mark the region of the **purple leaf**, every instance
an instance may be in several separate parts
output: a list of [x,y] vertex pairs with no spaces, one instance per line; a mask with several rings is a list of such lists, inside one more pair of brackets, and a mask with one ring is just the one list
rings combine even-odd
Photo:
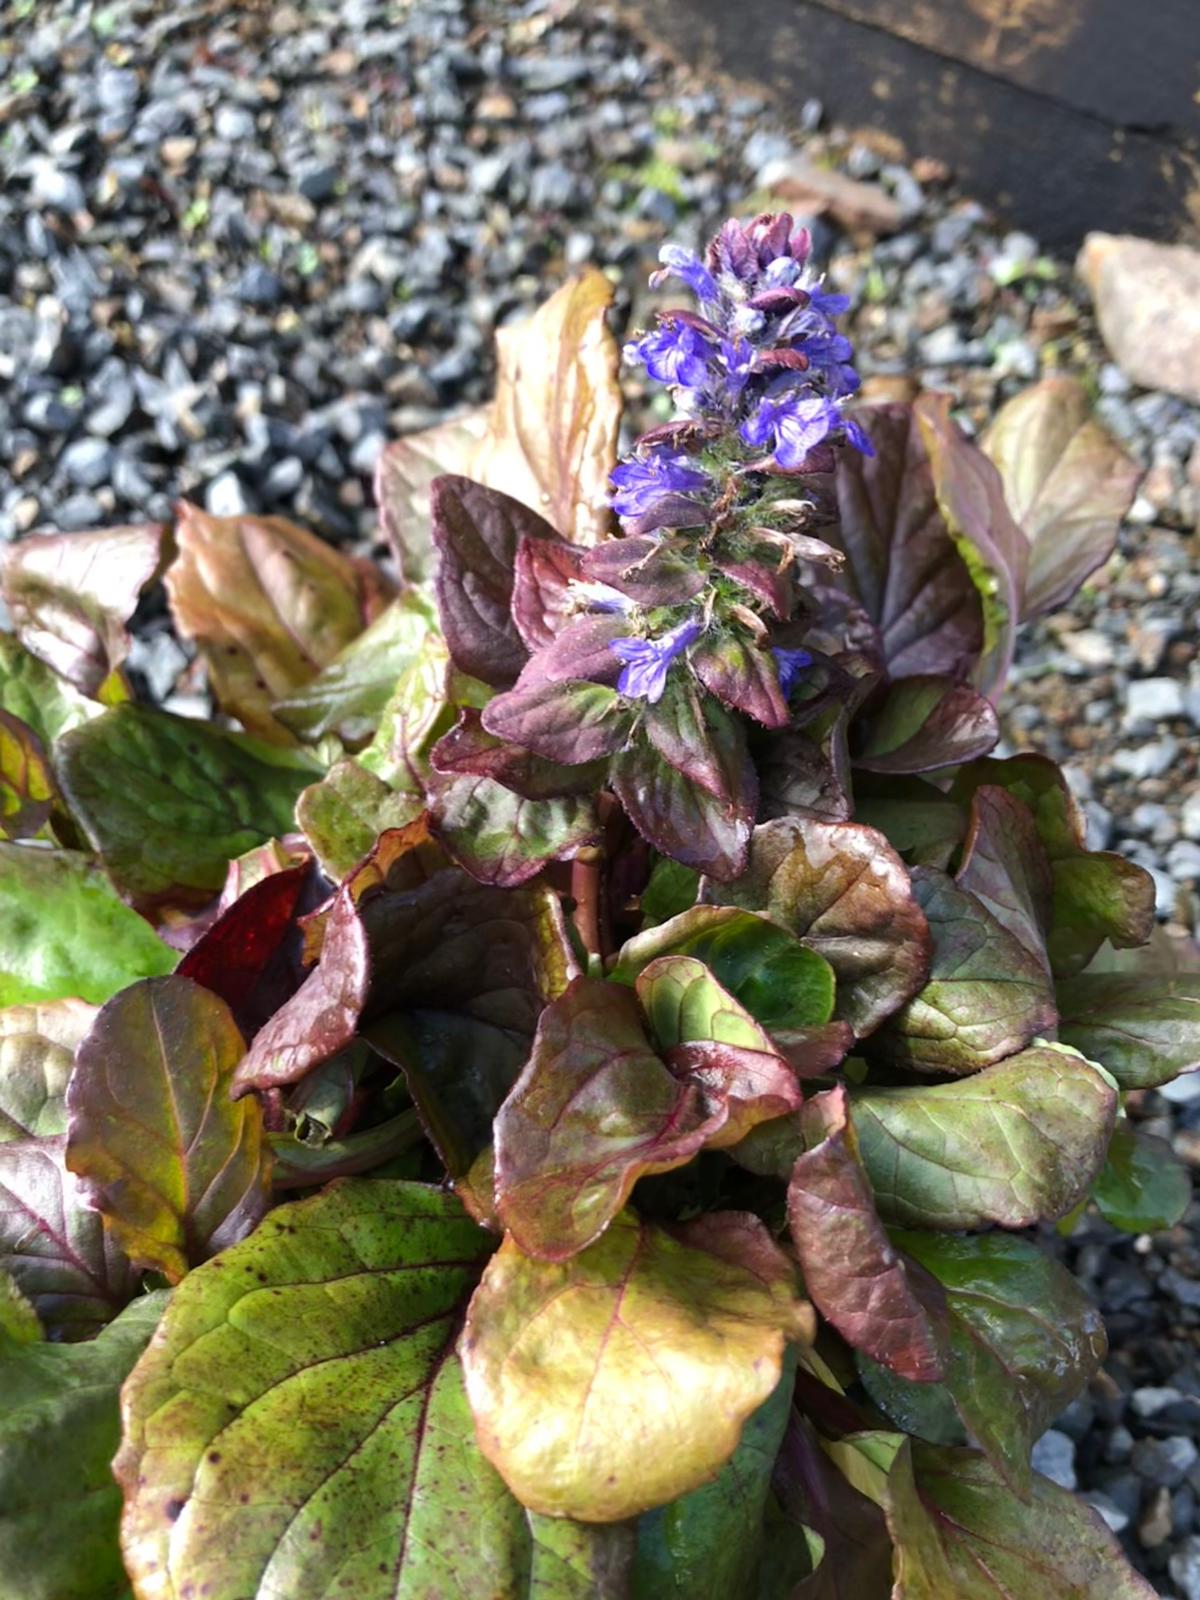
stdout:
[[765,726],[776,729],[786,727],[791,717],[781,689],[776,663],[770,653],[731,633],[721,635],[707,634],[694,648],[691,658],[693,671],[706,688],[726,705],[747,715]]
[[888,685],[879,701],[854,724],[855,765],[883,774],[916,774],[960,764],[986,755],[997,743],[1001,732],[993,704],[967,685],[937,676],[905,677]]
[[575,766],[609,756],[625,742],[632,719],[631,711],[614,689],[600,683],[548,681],[521,684],[491,700],[482,712],[482,728],[495,737],[521,747],[546,760]]

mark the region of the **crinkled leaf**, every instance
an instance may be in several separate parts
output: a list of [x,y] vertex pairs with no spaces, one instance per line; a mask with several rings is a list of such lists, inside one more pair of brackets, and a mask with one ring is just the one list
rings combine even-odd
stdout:
[[33,729],[10,713],[0,710],[0,837],[8,839],[32,838],[40,833],[50,818],[56,799],[54,780],[44,747]]
[[0,842],[0,1006],[75,997],[100,1004],[134,979],[171,972],[178,958],[141,917],[121,902],[105,874],[84,854]]
[[810,1100],[799,1118],[808,1149],[795,1160],[788,1186],[788,1222],[808,1291],[821,1313],[835,1326],[849,1344],[904,1377],[926,1383],[942,1376],[943,1360],[938,1335],[902,1261],[877,1216],[870,1187],[860,1165],[844,1089],[839,1086]]
[[614,758],[610,782],[632,823],[651,845],[684,866],[706,873],[722,884],[738,877],[745,868],[757,801],[757,782],[744,745],[734,751],[738,785],[735,799],[723,801],[663,759],[641,734]]
[[[999,1234],[970,1237],[914,1232],[893,1234],[894,1244],[935,1278],[942,1291],[934,1316],[945,1348],[945,1389],[970,1433],[1011,1489],[1024,1497],[1030,1492],[1030,1447],[1043,1431],[1095,1376],[1108,1349],[1101,1317],[1067,1270],[1027,1240]],[[890,1377],[883,1394],[867,1374],[868,1387],[901,1426],[927,1388]]]
[[438,553],[436,591],[443,633],[454,661],[463,670],[499,688],[514,682],[529,654],[511,614],[515,559],[522,535],[553,541],[557,532],[535,511],[510,495],[465,477],[445,476],[434,480],[431,498],[434,540]]
[[228,1090],[245,1046],[228,1007],[218,996],[187,979],[171,975],[133,985],[106,1004],[79,1048],[67,1095],[69,1122],[67,1161],[84,1194],[133,1261],[178,1283],[187,1270],[248,1233],[265,1213],[269,1189],[269,1155],[257,1100],[232,1101]]
[[462,1346],[466,1383],[481,1448],[523,1503],[544,1513],[613,1522],[676,1499],[713,1477],[737,1448],[743,1425],[780,1382],[785,1335],[810,1337],[812,1311],[796,1297],[792,1267],[758,1220],[746,1214],[716,1213],[670,1232],[624,1213],[590,1249],[562,1264],[533,1260],[508,1239],[490,1263],[468,1313]]
[[969,686],[946,678],[922,676],[904,678],[889,684],[881,701],[856,726],[855,763],[872,771],[887,774],[915,774],[955,765],[987,754],[999,740],[999,723],[992,704]]
[[984,785],[977,789],[971,799],[971,811],[962,862],[956,880],[960,888],[975,896],[996,921],[1017,939],[1023,948],[1048,970],[1045,941],[1052,914],[1053,883],[1050,864],[1029,808],[1018,797],[996,786]]
[[537,800],[576,795],[595,795],[604,783],[606,766],[603,760],[574,767],[548,761],[520,747],[509,744],[489,733],[482,725],[479,711],[471,706],[460,710],[458,723],[438,741],[431,753],[431,763],[437,772],[450,777],[473,776],[492,779],[526,799]]
[[723,635],[708,634],[697,644],[690,657],[693,669],[700,682],[724,704],[771,728],[781,728],[788,724],[790,713],[780,687],[777,669],[770,653],[728,631]]
[[101,714],[102,708],[97,702],[88,699],[23,647],[14,635],[0,631],[0,708],[29,727],[45,747],[51,746],[59,735],[83,724]]
[[924,915],[913,896],[906,867],[881,834],[862,825],[783,817],[755,829],[747,868],[737,882],[726,885],[704,884],[704,899],[762,911],[828,960],[837,978],[836,1016],[850,1023],[859,1037],[870,1032],[920,988],[929,969],[930,935]]
[[851,1090],[851,1111],[860,1153],[882,1215],[889,1222],[936,1229],[979,1228],[993,1223],[1014,1229],[1062,1217],[1086,1195],[1103,1161],[1116,1115],[1117,1094],[1094,1067],[1070,1050],[1045,1046],[1032,1048],[968,1078],[937,1085]]
[[127,1302],[135,1286],[128,1259],[103,1225],[100,1215],[85,1207],[64,1161],[66,1139],[59,1137],[10,1141],[0,1145],[0,1268],[9,1273],[47,1328],[58,1337],[69,1340],[89,1338]]
[[383,537],[390,543],[399,570],[407,583],[413,584],[432,578],[435,559],[431,533],[431,483],[444,474],[471,474],[474,455],[487,430],[489,408],[481,406],[463,412],[429,428],[400,438],[386,446],[377,460],[374,486]]
[[886,1058],[916,1071],[967,1074],[1007,1058],[1054,1025],[1057,1017],[1052,986],[1044,964],[989,912],[980,900],[934,868],[919,867],[912,874],[913,891],[926,916],[934,940],[928,982],[889,1021],[872,1046]]
[[772,1473],[792,1408],[795,1361],[785,1357],[783,1376],[772,1395],[755,1411],[744,1426],[738,1448],[713,1481],[643,1516],[637,1524],[637,1551],[632,1577],[632,1600],[667,1600],[674,1595],[693,1600],[754,1600],[758,1595],[765,1533],[764,1520],[769,1501]]
[[613,688],[598,683],[548,680],[522,684],[490,701],[482,713],[483,728],[493,736],[520,746],[549,761],[575,765],[592,762],[612,754],[625,742],[632,720],[630,710]]
[[120,1437],[119,1394],[121,1384],[148,1341],[162,1313],[168,1295],[162,1292],[141,1296],[89,1344],[33,1343],[0,1352],[0,1388],[6,1397],[0,1420],[0,1597],[4,1600],[118,1600],[129,1592],[117,1540],[121,1493],[113,1480],[110,1463]]
[[1128,976],[1090,971],[1060,983],[1057,990],[1060,1040],[1103,1064],[1124,1089],[1156,1087],[1200,1066],[1200,975],[1182,973],[1177,976]]
[[1104,1164],[1092,1192],[1092,1198],[1106,1221],[1126,1232],[1139,1234],[1169,1229],[1181,1220],[1190,1202],[1192,1189],[1190,1174],[1166,1142],[1136,1129],[1123,1119],[1116,1124]]
[[184,1280],[158,1333],[123,1391],[125,1438],[114,1468],[127,1497],[121,1535],[127,1567],[138,1590],[181,1591],[201,1573],[214,1600],[240,1600],[248,1594],[333,1594],[339,1589],[359,1600],[460,1593],[582,1600],[578,1589],[532,1586],[531,1567],[547,1585],[582,1555],[587,1536],[535,1530],[476,1449],[455,1350],[463,1307],[492,1243],[448,1193],[407,1182],[353,1180],[273,1213],[253,1236]]
[[163,527],[155,524],[108,528],[101,532],[49,535],[26,538],[7,552],[3,572],[3,593],[18,636],[27,649],[83,693],[96,698],[106,680],[125,661],[131,641],[127,628],[142,591],[157,572],[162,556]]
[[220,996],[229,1007],[243,1037],[250,1039],[298,987],[304,975],[303,935],[298,918],[315,909],[328,893],[328,886],[310,860],[287,866],[256,881],[232,902],[182,958],[176,972]]
[[450,853],[477,881],[502,887],[517,887],[534,877],[551,861],[570,859],[601,837],[601,826],[593,797],[580,795],[536,800],[526,798],[487,777],[468,776],[454,779],[440,791],[431,809],[431,828]]
[[626,988],[581,977],[541,1014],[527,1065],[495,1118],[495,1185],[498,1213],[522,1252],[547,1261],[562,1262],[593,1243],[621,1211],[639,1177],[681,1166],[696,1154],[723,1117],[695,1086],[681,1081],[658,1059],[635,998]]
[[594,545],[609,532],[608,477],[615,462],[621,407],[618,346],[605,321],[614,291],[604,274],[591,267],[559,288],[528,320],[505,327],[497,335],[497,384],[486,436],[472,462],[471,471],[484,482],[499,487],[540,512],[575,545]]
[[401,673],[413,665],[430,631],[437,628],[437,611],[426,592],[411,587],[384,609],[365,631],[352,640],[312,679],[275,702],[273,714],[303,741],[311,743],[332,733],[351,746],[360,744],[374,733]]
[[693,552],[686,539],[672,539],[669,535],[661,538],[629,536],[604,540],[582,555],[581,571],[587,578],[618,590],[643,608],[680,604],[700,593],[707,586],[708,576],[703,567],[693,559]]
[[291,734],[272,713],[274,703],[306,685],[364,630],[380,597],[368,587],[362,569],[319,537],[281,517],[215,517],[184,501],[180,507],[176,536],[179,554],[166,573],[166,586],[178,632],[195,642],[205,662],[219,705],[252,731],[275,742],[291,742]]
[[696,906],[626,941],[609,976],[615,982],[632,983],[640,971],[659,955],[676,954],[693,956],[707,964],[721,984],[765,1027],[771,1030],[819,1026],[831,1020],[835,987],[834,973],[826,960],[768,918],[731,907]]
[[895,1600],[945,1600],[949,1596],[978,1596],[980,1600],[1093,1600],[1153,1600],[1154,1589],[1127,1565],[1116,1540],[1095,1511],[1045,1478],[1034,1476],[1030,1498],[1025,1504],[1013,1494],[983,1456],[973,1451],[904,1443],[889,1475],[886,1511],[896,1554]]
[[1001,473],[1005,498],[1030,547],[1022,617],[1029,618],[1063,605],[1087,578],[1113,552],[1118,528],[1134,496],[1141,470],[1112,435],[1091,417],[1086,389],[1076,378],[1054,375],[1026,389],[1005,404],[982,437],[982,447]]
[[690,783],[699,785],[725,804],[746,812],[757,792],[754,766],[748,754],[745,729],[740,719],[731,715],[715,697],[698,690],[690,678],[676,673],[657,704],[644,706],[643,733],[655,751]]
[[849,450],[838,453],[839,528],[831,534],[847,557],[846,582],[878,629],[884,658],[893,678],[932,673],[961,679],[972,671],[984,640],[981,599],[949,533],[935,497],[933,476],[922,433],[912,409],[904,404],[866,408],[861,416],[875,449],[873,458]]
[[1011,660],[1028,567],[1028,543],[1007,506],[1000,474],[978,446],[966,438],[950,418],[951,397],[931,392],[921,397],[912,407],[929,457],[937,503],[947,530],[981,597],[983,622],[982,652],[971,673],[973,682],[987,696],[1003,686]]
[[296,820],[328,877],[339,882],[368,853],[382,832],[407,825],[424,810],[424,799],[394,789],[355,759],[348,758],[336,763],[322,779],[301,791],[296,803]]
[[81,1000],[65,999],[36,1004],[0,1007],[0,1142],[57,1135],[66,1132],[65,1090],[72,1068],[75,1050],[93,1022],[97,1009]]
[[223,887],[228,861],[254,846],[291,830],[296,797],[320,769],[309,759],[203,723],[140,706],[125,705],[63,736],[54,749],[60,780],[70,808],[118,886],[138,904],[200,904]]

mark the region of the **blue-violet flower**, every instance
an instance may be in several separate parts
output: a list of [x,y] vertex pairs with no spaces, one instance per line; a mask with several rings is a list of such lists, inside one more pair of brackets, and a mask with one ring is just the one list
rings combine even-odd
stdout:
[[803,649],[792,649],[778,647],[771,649],[776,661],[781,692],[786,700],[789,697],[803,669],[812,665],[813,658],[810,653]]
[[619,677],[617,686],[620,693],[632,698],[640,698],[656,704],[663,694],[668,671],[672,662],[698,638],[703,629],[703,623],[697,618],[689,618],[658,639],[644,639],[632,637],[616,638],[609,643],[612,651],[625,665]]
[[610,479],[616,490],[610,502],[621,520],[637,520],[647,515],[665,496],[698,495],[711,491],[714,486],[709,474],[694,465],[691,457],[684,453],[661,448],[634,455],[613,469]]

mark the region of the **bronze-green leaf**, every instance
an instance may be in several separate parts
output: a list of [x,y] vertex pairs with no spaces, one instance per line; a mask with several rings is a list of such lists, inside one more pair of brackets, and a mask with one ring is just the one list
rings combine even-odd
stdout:
[[97,1008],[77,999],[64,999],[37,1004],[15,1005],[0,1008],[0,1141],[54,1136],[66,1132],[65,1092],[77,1047],[93,1023]]
[[67,1097],[70,1124],[67,1161],[92,1205],[103,1214],[112,1233],[136,1264],[158,1270],[175,1283],[193,1266],[245,1235],[263,1215],[268,1200],[269,1156],[257,1100],[232,1101],[228,1090],[245,1046],[224,1000],[184,977],[149,979],[124,990],[102,1009],[78,1051]]
[[939,1229],[980,1228],[994,1223],[1012,1229],[1063,1216],[1086,1195],[1103,1161],[1117,1111],[1117,1093],[1095,1067],[1074,1052],[1058,1047],[1034,1047],[970,1077],[932,1086],[880,1088],[851,1092],[851,1107],[861,1155],[884,1219],[909,1226]]

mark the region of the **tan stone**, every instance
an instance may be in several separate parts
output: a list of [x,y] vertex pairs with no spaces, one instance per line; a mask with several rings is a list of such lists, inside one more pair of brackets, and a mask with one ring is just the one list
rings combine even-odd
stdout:
[[829,214],[835,222],[850,232],[863,232],[876,235],[894,233],[901,226],[902,214],[898,203],[880,186],[853,179],[830,168],[817,166],[801,158],[791,158],[767,164],[759,176],[759,187],[809,213]]
[[1077,262],[1078,273],[1093,297],[1102,336],[1115,362],[1132,382],[1147,388],[1163,389],[1200,404],[1200,252],[1185,246],[1162,244],[1134,237],[1094,233],[1087,236]]

